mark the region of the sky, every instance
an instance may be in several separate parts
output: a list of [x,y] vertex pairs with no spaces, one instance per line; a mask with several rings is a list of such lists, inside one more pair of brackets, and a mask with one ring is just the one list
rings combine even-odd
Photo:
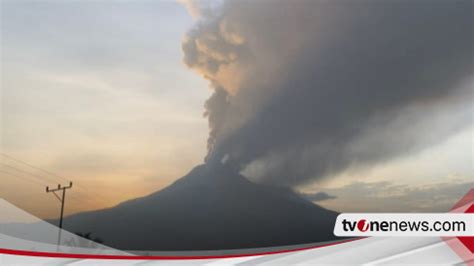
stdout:
[[[185,32],[192,24],[192,19],[183,7],[173,1],[75,1],[67,3],[56,1],[2,1],[1,39],[2,57],[1,83],[2,93],[2,152],[72,180],[83,188],[77,187],[68,192],[72,197],[67,209],[71,211],[113,205],[123,200],[150,193],[167,185],[187,172],[193,166],[201,162],[205,152],[207,125],[203,115],[203,103],[209,94],[206,83],[182,64],[181,41]],[[46,216],[56,216],[57,202],[53,195],[44,193],[44,186],[18,181],[16,177],[3,174],[1,195]],[[53,180],[44,183],[53,186],[65,180]],[[3,167],[3,171],[19,174],[16,170]],[[19,165],[5,157],[3,163]],[[23,168],[36,174],[34,169]]]
[[[445,211],[474,186],[472,106],[472,79],[465,80],[459,87],[468,93],[447,107],[436,105],[417,111],[417,105],[398,110],[389,127],[380,128],[381,135],[359,134],[350,149],[377,144],[376,138],[390,138],[395,131],[409,136],[422,130],[426,139],[436,139],[420,147],[403,153],[398,151],[380,160],[372,160],[372,153],[362,149],[361,159],[371,158],[367,164],[344,164],[333,172],[302,166],[305,172],[295,180],[284,180],[276,173],[282,173],[282,164],[293,170],[294,165],[272,163],[294,157],[308,163],[307,153],[318,158],[314,153],[296,149],[289,155],[265,151],[235,153],[234,142],[240,147],[252,146],[248,136],[259,138],[250,119],[269,97],[268,91],[246,93],[245,86],[262,87],[269,86],[243,70],[249,69],[276,84],[286,84],[284,80],[274,81],[274,75],[282,70],[272,66],[284,66],[304,74],[299,64],[286,64],[286,59],[299,53],[306,54],[303,44],[326,45],[303,30],[303,36],[293,33],[291,40],[297,40],[295,48],[284,42],[274,42],[280,37],[258,32],[271,32],[264,22],[253,29],[243,22],[254,23],[259,18],[236,5],[224,8],[221,14],[229,17],[227,24],[195,6],[190,10],[176,1],[5,1],[1,2],[1,153],[0,168],[0,196],[41,217],[57,217],[58,203],[54,196],[45,192],[45,185],[54,186],[72,179],[74,186],[68,193],[67,214],[111,206],[128,199],[146,195],[167,186],[211,155],[215,145],[232,155],[230,159],[245,164],[244,170],[253,180],[288,185],[303,193],[325,192],[329,197],[314,202],[338,211]],[[220,119],[212,111],[222,107],[216,99],[222,96],[234,99],[225,121],[232,121],[233,125],[224,125],[226,137],[212,125]],[[282,16],[268,7],[268,20],[295,21],[288,29],[299,25],[294,16]],[[404,125],[407,117],[419,117],[411,130],[400,130],[398,122]],[[230,60],[224,72],[212,72],[212,65]],[[59,178],[14,160],[16,159],[56,174]],[[325,21],[322,14],[321,25],[339,26],[340,21]],[[280,59],[274,56],[279,50],[291,51]],[[309,61],[303,69],[321,67]],[[425,119],[427,113],[435,114],[438,120]],[[257,52],[262,55],[257,60],[247,60]],[[213,35],[221,36],[223,43],[214,42]],[[243,124],[247,131],[234,130]],[[328,54],[340,50],[327,48]],[[268,142],[268,146],[275,147],[277,142]],[[324,179],[312,177],[324,173]],[[370,129],[377,129],[378,124],[374,122]],[[270,43],[274,49],[264,49]],[[260,178],[261,174],[274,176]],[[298,139],[300,135],[288,134]],[[251,39],[257,33],[259,38]]]

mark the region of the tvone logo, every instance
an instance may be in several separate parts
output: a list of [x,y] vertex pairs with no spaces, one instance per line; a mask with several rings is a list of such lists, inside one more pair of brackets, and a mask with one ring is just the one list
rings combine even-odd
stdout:
[[370,224],[367,220],[363,219],[361,219],[358,221],[349,221],[345,219],[342,222],[344,232],[345,231],[355,231],[356,229],[356,227],[359,231],[364,232],[368,231],[370,228]]
[[364,219],[362,219],[357,222],[357,226],[358,230],[362,232],[366,232],[369,228],[369,223]]

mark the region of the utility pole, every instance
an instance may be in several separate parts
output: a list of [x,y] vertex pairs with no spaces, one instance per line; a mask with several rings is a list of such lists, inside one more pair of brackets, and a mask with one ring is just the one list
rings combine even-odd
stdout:
[[[46,192],[48,193],[52,192],[54,195],[61,203],[60,221],[59,223],[58,242],[58,248],[59,248],[61,240],[61,233],[63,222],[64,208],[65,202],[66,190],[72,188],[72,182],[70,182],[68,186],[61,186],[59,183],[57,187],[58,188],[50,189],[48,185],[46,188]],[[62,195],[60,196],[55,192],[62,191]]]

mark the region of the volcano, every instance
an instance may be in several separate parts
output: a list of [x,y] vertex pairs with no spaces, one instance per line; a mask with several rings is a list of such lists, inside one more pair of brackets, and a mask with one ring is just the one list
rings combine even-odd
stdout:
[[123,250],[158,250],[162,251],[181,250],[208,250],[233,249],[276,246],[317,242],[335,239],[332,233],[337,213],[318,206],[300,196],[290,189],[263,185],[254,183],[222,164],[214,165],[205,164],[196,167],[189,173],[164,189],[147,196],[127,201],[108,209],[86,212],[66,217],[64,221],[64,229],[73,232],[89,232],[103,240],[106,245]]

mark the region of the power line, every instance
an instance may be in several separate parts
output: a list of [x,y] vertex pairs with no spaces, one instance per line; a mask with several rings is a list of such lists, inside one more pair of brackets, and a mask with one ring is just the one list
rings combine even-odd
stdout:
[[[42,172],[48,175],[53,176],[67,182],[69,182],[69,179],[68,179],[50,171],[44,169],[21,160],[13,157],[4,153],[0,153],[0,155],[1,155],[11,160],[25,165]],[[77,187],[80,187],[83,189],[86,189],[83,187],[81,187],[82,186],[76,184]],[[58,180],[56,180],[52,181],[55,182]],[[52,180],[51,177],[47,177],[50,178]]]
[[30,164],[21,160],[15,158],[11,156],[4,153],[0,153],[0,155],[1,155],[9,159],[14,161],[28,166],[32,168],[47,174],[58,178],[64,181],[69,182],[67,179],[49,171],[36,166]]
[[[0,162],[0,165],[7,168],[12,169],[17,172],[23,173],[23,175],[18,175],[20,174],[10,172],[0,169],[0,174],[3,174],[18,178],[23,181],[28,182],[31,184],[36,185],[43,187],[48,185],[49,181],[43,179],[47,178],[43,176],[36,175],[30,172],[15,167],[11,165]],[[72,200],[77,202],[83,206],[89,205],[84,202],[84,198],[74,194],[73,194],[68,197]],[[94,202],[95,200],[89,196],[85,196],[86,201]],[[64,214],[64,207],[61,207],[61,221]],[[107,200],[100,198],[104,203],[108,204]],[[85,189],[81,189],[87,194],[90,194]],[[57,199],[63,200],[54,193]],[[58,235],[58,241],[60,241],[60,235]],[[67,189],[69,187],[59,187]],[[47,177],[48,179],[52,180],[51,177]],[[66,195],[64,194],[63,198]],[[52,190],[49,191],[53,192]]]
[[12,173],[1,170],[0,169],[0,173],[6,174],[12,176],[17,177],[23,180],[23,181],[27,181],[32,182],[38,185],[43,186],[44,186],[44,184],[39,182],[38,180],[34,179],[27,179],[23,176],[22,176]]
[[[47,185],[48,184],[42,183],[39,180],[24,176],[13,173],[8,172],[0,169],[0,174],[3,174],[18,178],[23,181],[27,182],[33,185],[37,185],[43,187]],[[80,197],[77,195],[73,194],[69,196],[70,199],[82,204],[85,204],[85,201]],[[94,201],[90,198],[92,197],[88,197],[87,196],[86,201]]]
[[55,181],[48,181],[43,179],[43,178],[47,178],[42,176],[36,175],[34,174],[15,167],[8,164],[7,164],[0,162],[0,165],[4,165],[3,166],[14,170],[18,172],[20,172],[27,175],[37,178],[43,181],[48,183],[51,182],[57,182]]
[[[53,176],[67,182],[70,182],[70,180],[57,174],[39,167],[31,164],[22,160],[15,158],[10,155],[0,152],[0,155],[13,161],[27,166],[36,170],[40,171],[45,174],[50,175],[48,176],[41,175],[41,177],[46,178],[52,181],[53,182],[57,182],[57,180],[51,179],[53,178],[49,176]],[[76,188],[77,187],[85,193],[91,195],[89,194],[93,194],[96,198],[101,200],[104,203],[108,204],[109,202],[104,198],[100,195],[91,191],[89,191],[84,187],[78,184],[75,184]],[[19,171],[27,173],[29,175],[39,178],[39,175],[35,175],[26,171],[19,170],[16,168]],[[10,164],[9,167],[14,168]],[[4,163],[0,163],[1,164],[5,165]]]
[[[48,178],[49,180],[53,180],[53,182],[56,182],[56,180],[54,180],[49,177],[47,177],[36,175],[27,171],[25,171],[22,169],[17,168],[8,164],[7,164],[0,162],[0,165],[12,169],[16,171],[27,175],[30,177],[35,178],[34,180],[29,179],[27,180],[33,181],[36,183],[34,184],[39,184],[42,186],[47,186],[51,181],[46,180],[43,178]],[[18,177],[20,178],[25,176],[22,176],[15,174],[14,175],[8,172],[2,171],[3,173],[12,175],[13,176]],[[37,180],[40,180],[45,183],[41,183]],[[79,202],[79,199],[75,199],[78,200]]]
[[[54,180],[50,177],[51,176],[53,176],[67,182],[69,182],[69,180],[68,179],[61,176],[52,172],[26,162],[19,159],[13,157],[4,153],[0,153],[0,155],[1,155],[11,160],[25,165],[31,168],[35,169],[44,173],[50,176],[42,176],[42,177],[50,179],[53,182],[57,182],[57,180]],[[81,188],[84,190],[86,189],[81,186],[76,184],[76,186]],[[29,173],[27,173],[31,175],[33,174]],[[0,163],[0,164],[4,164],[2,163]]]

